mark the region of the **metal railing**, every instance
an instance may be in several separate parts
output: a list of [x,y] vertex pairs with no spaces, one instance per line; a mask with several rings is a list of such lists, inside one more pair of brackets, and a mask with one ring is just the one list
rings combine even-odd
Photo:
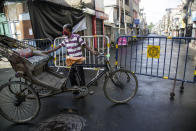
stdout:
[[[98,51],[98,52],[102,51],[101,52],[105,53],[109,56],[110,54],[110,42],[108,37],[103,35],[98,35],[94,36],[81,36],[88,46],[93,49]],[[96,66],[97,65],[105,64],[102,62],[104,61],[98,61],[95,55],[91,54],[86,48],[84,49],[83,50],[83,56],[87,59],[84,61],[85,69],[97,69]],[[56,67],[66,67],[65,61],[66,59],[66,49],[67,48],[63,47],[62,48],[54,53],[54,63]],[[65,38],[63,37],[59,37],[54,40],[54,47],[58,46]],[[109,59],[109,57],[107,58]]]
[[[35,49],[42,50],[48,50],[52,48],[53,48],[53,41],[51,39],[47,38],[43,39],[26,39],[21,41],[21,42],[29,47],[30,46],[34,47]],[[50,66],[54,66],[54,63],[52,59],[48,62],[49,67]],[[54,53],[52,53],[48,55],[52,56],[50,57],[54,57]]]
[[47,38],[43,39],[28,39],[22,40],[23,43],[34,47],[41,50],[47,50],[51,48],[52,44],[53,43],[51,39]]

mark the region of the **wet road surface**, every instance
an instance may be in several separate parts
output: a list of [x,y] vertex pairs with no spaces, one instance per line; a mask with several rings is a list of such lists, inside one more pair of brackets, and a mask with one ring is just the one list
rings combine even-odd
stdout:
[[[172,87],[173,81],[150,77],[142,76],[138,75],[139,87],[138,93],[137,93],[135,98],[127,104],[117,105],[112,103],[106,99],[102,90],[103,83],[103,79],[99,81],[99,86],[91,89],[95,91],[95,94],[79,100],[73,99],[71,93],[66,93],[49,98],[42,99],[41,104],[41,110],[37,118],[27,124],[19,125],[9,122],[0,116],[0,130],[5,131],[24,131],[37,129],[36,127],[43,123],[49,119],[52,119],[56,116],[62,115],[66,116],[69,112],[66,110],[72,109],[74,114],[80,117],[85,120],[84,130],[88,131],[143,131],[149,130],[150,131],[175,131],[173,130],[182,131],[192,131],[196,130],[196,114],[195,110],[196,106],[196,84],[191,84],[185,83],[185,92],[182,94],[179,93],[179,87],[176,91],[175,101],[170,101],[169,96],[170,91]],[[0,70],[1,76],[1,83],[6,82],[8,75],[8,71],[10,74],[14,72],[9,69]],[[177,82],[177,86],[178,88],[182,83]]]
[[[173,81],[159,78],[137,75],[139,86],[138,92],[133,100],[126,104],[117,105],[112,103],[105,97],[102,89],[103,85],[104,78],[98,81],[98,86],[90,88],[95,91],[95,95],[90,95],[82,99],[78,100],[73,98],[71,93],[65,93],[41,100],[41,109],[39,115],[32,121],[26,124],[15,124],[10,122],[6,120],[0,115],[0,131],[18,131],[37,130],[44,126],[45,123],[46,129],[51,126],[51,128],[56,129],[63,129],[58,126],[63,124],[63,120],[69,120],[75,117],[78,119],[83,120],[77,124],[69,123],[74,127],[81,127],[82,122],[84,131],[196,131],[196,111],[195,113],[196,106],[196,84],[185,83],[185,89],[183,94],[179,93],[179,88],[176,89],[176,95],[174,101],[169,100],[169,94],[171,89],[173,85]],[[13,70],[9,68],[0,69],[0,85],[8,81],[8,78],[14,74]],[[86,73],[87,81],[96,73],[88,71],[84,73]],[[177,82],[177,87],[180,87],[181,82]],[[113,63],[114,61],[114,55],[111,55]],[[46,124],[52,121],[49,126]],[[114,53],[116,51],[111,51]],[[140,67],[139,65],[136,67]],[[61,122],[58,121],[62,120]]]

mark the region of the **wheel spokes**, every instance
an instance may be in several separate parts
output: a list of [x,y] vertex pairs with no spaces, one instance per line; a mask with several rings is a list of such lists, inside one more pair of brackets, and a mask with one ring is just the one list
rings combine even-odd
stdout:
[[[39,111],[40,106],[39,99],[39,98],[35,92],[26,84],[22,82],[13,82],[13,81],[7,84],[7,85],[5,84],[1,90],[0,88],[0,112],[2,112],[2,115],[7,119],[14,122],[19,122],[19,123],[23,122],[28,121],[34,118]],[[30,99],[29,100],[29,96],[34,97]]]
[[128,71],[120,69],[112,73],[107,80],[104,85],[104,92],[107,98],[113,102],[118,103],[123,103],[128,101],[134,97],[137,90],[137,80],[134,74],[133,74]]

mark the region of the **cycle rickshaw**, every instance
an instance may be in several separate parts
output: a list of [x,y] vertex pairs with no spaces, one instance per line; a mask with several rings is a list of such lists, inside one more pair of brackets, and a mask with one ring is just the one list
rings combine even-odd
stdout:
[[[69,76],[70,69],[80,65],[74,64],[69,68],[65,69],[66,74],[61,74],[52,69],[48,66],[49,56],[44,54],[32,47],[30,47],[24,43],[15,39],[6,36],[0,35],[0,54],[8,59],[13,69],[16,73],[14,77],[10,78],[8,82],[0,86],[0,114],[5,118],[10,121],[17,123],[22,123],[27,122],[31,120],[37,116],[40,110],[40,99],[51,96],[61,93],[78,90],[84,96],[89,94],[88,88],[95,82],[105,74],[105,79],[103,87],[104,93],[106,97],[111,101],[115,103],[125,103],[132,99],[135,95],[137,91],[138,87],[138,82],[135,74],[130,71],[122,69],[118,69],[114,70],[111,67],[109,62],[104,54],[101,54],[97,57],[104,58],[104,65],[92,65],[99,67],[101,66],[105,69],[100,73],[88,83],[85,87],[77,88],[71,88],[65,87]],[[20,49],[30,48],[34,50],[32,57],[26,58],[20,55],[15,49]]]

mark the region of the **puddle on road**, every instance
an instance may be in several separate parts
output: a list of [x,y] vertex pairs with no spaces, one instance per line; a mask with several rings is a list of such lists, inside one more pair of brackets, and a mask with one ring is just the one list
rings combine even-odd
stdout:
[[37,127],[32,131],[79,131],[83,130],[83,129],[85,126],[86,120],[80,116],[75,114],[61,114],[56,116],[55,116],[46,120],[46,121],[40,123],[38,127]]

